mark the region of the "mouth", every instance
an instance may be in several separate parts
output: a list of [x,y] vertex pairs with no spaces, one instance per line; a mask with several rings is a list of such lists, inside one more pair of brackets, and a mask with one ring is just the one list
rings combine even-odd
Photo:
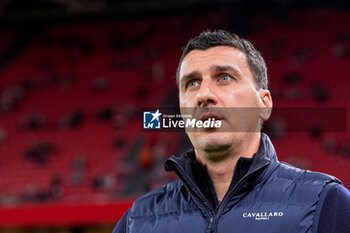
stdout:
[[211,119],[215,121],[218,120],[222,120],[222,118],[216,114],[214,113],[207,113],[203,114],[200,118],[201,122],[202,120],[203,122],[208,120]]

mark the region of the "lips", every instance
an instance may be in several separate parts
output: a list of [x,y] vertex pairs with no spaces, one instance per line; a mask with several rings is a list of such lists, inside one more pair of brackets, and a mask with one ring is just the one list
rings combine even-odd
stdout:
[[203,122],[209,120],[207,119],[220,120],[223,119],[218,115],[214,113],[207,113],[203,114],[200,118],[201,122],[202,120]]

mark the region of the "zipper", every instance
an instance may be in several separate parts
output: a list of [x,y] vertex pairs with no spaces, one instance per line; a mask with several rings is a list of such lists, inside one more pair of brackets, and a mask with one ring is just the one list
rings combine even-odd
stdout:
[[216,204],[215,212],[216,214],[219,209],[221,205],[222,201],[219,201],[217,205]]
[[210,222],[212,222],[214,214],[207,204],[198,194],[198,193],[202,192],[198,189],[199,190],[192,190],[194,189],[188,186],[191,185],[194,187],[196,187],[192,182],[191,180],[186,180],[185,177],[186,176],[185,172],[182,168],[182,167],[178,165],[178,163],[174,160],[170,160],[172,161],[176,164],[174,165],[178,168],[175,171],[177,175],[179,178],[191,193],[192,195],[205,209],[210,218]]
[[224,198],[216,207],[216,209],[212,227],[214,228],[209,231],[211,232],[215,232],[217,225],[218,220],[222,214],[223,211],[228,202],[231,198],[232,196],[236,194],[251,175],[264,168],[270,164],[270,162],[266,162],[264,165],[257,168],[248,174],[245,175],[235,186],[232,190],[233,190],[227,197],[226,194]]
[[[242,186],[251,175],[264,168],[269,165],[270,162],[266,162],[263,166],[259,167],[254,170],[249,174],[245,175],[238,184],[234,187],[232,192],[227,196],[225,196],[222,202],[223,204],[219,207],[226,206],[227,202],[231,199],[231,197],[237,193],[237,192]],[[222,209],[224,208],[219,208],[220,212],[222,212]]]
[[192,194],[198,202],[200,202],[205,209],[209,216],[210,223],[207,229],[212,233],[216,231],[217,224],[218,220],[222,214],[224,208],[233,195],[235,195],[237,192],[247,180],[251,175],[262,169],[266,167],[270,164],[270,160],[263,165],[255,169],[251,172],[250,173],[245,175],[235,186],[232,190],[233,190],[229,195],[225,195],[224,199],[220,202],[218,204],[216,207],[214,213],[205,202],[196,192],[200,192],[200,190],[192,190],[194,189],[188,186],[191,185],[195,187],[196,187],[192,182],[191,180],[186,180],[185,176],[186,176],[185,172],[182,168],[177,162],[177,161],[173,159],[169,159],[174,163],[177,168],[175,171],[178,177]]

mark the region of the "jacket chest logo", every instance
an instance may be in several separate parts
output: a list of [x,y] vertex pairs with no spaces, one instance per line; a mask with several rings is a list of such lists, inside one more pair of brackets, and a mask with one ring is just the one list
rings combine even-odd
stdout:
[[281,217],[285,214],[282,212],[252,212],[248,213],[246,212],[241,216],[244,218],[254,218],[256,220],[268,220],[273,217]]

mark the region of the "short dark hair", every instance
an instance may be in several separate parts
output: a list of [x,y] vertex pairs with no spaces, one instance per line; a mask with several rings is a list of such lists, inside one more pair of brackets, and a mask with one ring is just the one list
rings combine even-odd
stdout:
[[220,46],[229,46],[234,47],[242,51],[246,55],[248,64],[254,78],[255,84],[256,89],[268,89],[268,85],[267,68],[264,60],[260,52],[247,40],[240,37],[236,34],[223,30],[217,30],[213,31],[207,31],[203,32],[198,36],[194,38],[191,38],[183,49],[182,55],[180,59],[176,74],[176,81],[179,85],[179,72],[181,64],[184,58],[187,54],[193,50],[205,50],[213,47]]

